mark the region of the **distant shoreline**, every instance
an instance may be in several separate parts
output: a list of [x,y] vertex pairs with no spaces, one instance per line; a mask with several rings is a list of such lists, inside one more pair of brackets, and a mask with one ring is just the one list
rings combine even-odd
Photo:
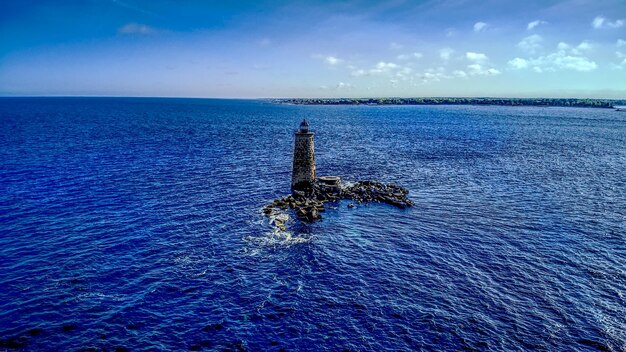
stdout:
[[259,98],[234,98],[212,97],[185,97],[163,96],[82,96],[63,95],[53,96],[49,95],[33,96],[0,96],[0,100],[23,99],[123,99],[152,100],[156,99],[189,100],[263,101],[275,104],[300,105],[351,105],[384,106],[453,105],[496,106],[526,106],[549,107],[575,107],[594,108],[615,109],[621,111],[626,111],[626,99],[580,98],[498,98],[482,97],[478,98],[434,97],[404,98]]
[[566,98],[462,98],[434,97],[432,98],[293,98],[271,99],[272,102],[280,104],[311,105],[370,105],[374,106],[383,105],[484,105],[507,106],[530,106],[553,107],[576,107],[599,108],[614,108],[618,106],[626,105],[626,100],[610,99],[588,99]]

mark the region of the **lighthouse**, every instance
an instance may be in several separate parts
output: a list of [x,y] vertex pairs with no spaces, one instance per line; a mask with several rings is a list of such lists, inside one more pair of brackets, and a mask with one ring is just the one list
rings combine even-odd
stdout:
[[315,168],[314,141],[314,134],[311,130],[310,132],[308,123],[305,118],[300,124],[299,128],[295,133],[294,153],[293,158],[292,181],[291,186],[292,190],[305,190],[310,189],[314,182],[316,177]]

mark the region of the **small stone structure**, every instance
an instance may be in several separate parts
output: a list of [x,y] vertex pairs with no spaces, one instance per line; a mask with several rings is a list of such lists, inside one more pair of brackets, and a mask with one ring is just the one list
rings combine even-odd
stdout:
[[[295,134],[292,182],[291,184],[292,194],[283,197],[275,200],[264,208],[263,212],[270,217],[277,211],[292,209],[300,220],[309,222],[321,219],[321,213],[325,211],[325,202],[338,202],[343,199],[348,199],[358,203],[365,203],[376,202],[389,204],[401,208],[413,206],[413,202],[407,198],[408,190],[399,186],[372,181],[360,181],[353,184],[343,185],[339,176],[321,176],[317,180],[315,176],[314,133],[310,131],[308,122],[304,120],[300,123],[300,128]],[[285,230],[285,220],[275,220],[274,224],[281,230]],[[354,204],[349,202],[348,207],[353,208]]]
[[320,176],[318,179],[318,184],[323,191],[330,193],[340,193],[341,189],[341,180],[339,176]]
[[316,175],[315,170],[314,139],[314,132],[310,131],[308,122],[305,119],[301,122],[299,130],[295,131],[295,138],[293,164],[291,190],[309,190],[315,182]]

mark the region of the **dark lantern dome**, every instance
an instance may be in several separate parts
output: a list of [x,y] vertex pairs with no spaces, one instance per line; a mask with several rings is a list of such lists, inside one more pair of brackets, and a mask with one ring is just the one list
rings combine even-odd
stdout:
[[302,119],[304,120],[300,123],[300,132],[307,133],[309,129],[309,124],[307,120],[306,119]]

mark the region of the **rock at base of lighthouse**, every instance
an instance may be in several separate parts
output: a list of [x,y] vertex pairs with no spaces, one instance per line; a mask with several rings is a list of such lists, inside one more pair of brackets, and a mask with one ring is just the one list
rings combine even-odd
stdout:
[[[325,211],[325,203],[332,202],[337,202],[341,200],[351,200],[357,203],[385,203],[400,208],[406,208],[415,205],[408,197],[408,190],[394,184],[388,184],[372,181],[360,181],[348,186],[341,186],[337,189],[327,187],[327,185],[317,183],[313,183],[308,191],[294,190],[291,194],[275,200],[270,204],[263,208],[263,213],[269,216],[273,213],[275,209],[293,209],[297,218],[304,222],[312,222],[322,218],[321,213]],[[354,207],[354,203],[350,203],[349,207]]]

